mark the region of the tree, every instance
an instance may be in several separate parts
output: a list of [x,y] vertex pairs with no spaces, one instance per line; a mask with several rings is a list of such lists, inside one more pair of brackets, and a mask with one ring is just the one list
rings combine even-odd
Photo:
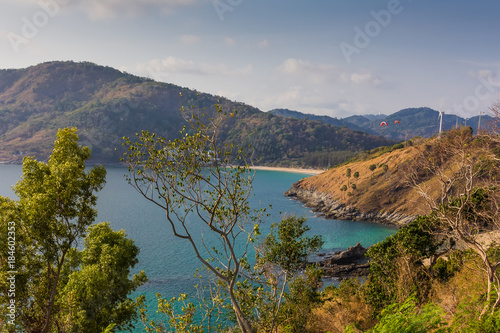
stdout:
[[53,324],[55,304],[58,293],[64,266],[68,255],[73,250],[77,240],[84,234],[87,227],[94,222],[96,215],[95,205],[97,197],[93,194],[104,186],[106,172],[103,167],[96,166],[88,172],[85,171],[85,162],[90,156],[90,150],[77,144],[78,139],[76,128],[59,130],[52,154],[46,164],[29,157],[23,160],[23,177],[13,188],[20,201],[9,203],[16,212],[18,222],[16,235],[26,234],[25,243],[19,245],[26,256],[24,263],[25,269],[19,278],[26,283],[18,295],[19,315],[26,330],[34,332],[48,332]]
[[351,186],[350,185],[349,181],[350,182],[351,173],[351,169],[349,168],[347,168],[346,173],[346,177],[348,178],[348,182],[347,187]]
[[369,169],[371,172],[371,179],[373,176],[373,172],[376,168],[376,165],[375,164],[371,164],[369,167]]
[[128,152],[125,158],[130,174],[129,183],[148,200],[165,210],[167,220],[175,236],[185,240],[193,249],[196,257],[224,286],[229,298],[237,322],[242,332],[253,332],[252,324],[243,312],[235,293],[235,288],[246,265],[248,249],[259,230],[260,218],[263,212],[251,209],[248,202],[253,175],[249,170],[245,155],[242,150],[231,145],[221,145],[219,141],[219,132],[227,115],[216,105],[214,113],[210,110],[182,110],[189,127],[184,127],[180,138],[171,141],[144,130],[134,144],[126,137],[124,145],[128,147]]
[[347,190],[347,186],[345,184],[339,189],[343,192],[346,192]]
[[429,229],[432,219],[428,217],[419,216],[416,220],[400,229],[397,233],[374,245],[368,250],[366,255],[371,258],[370,267],[370,274],[364,286],[365,294],[368,303],[374,307],[376,312],[393,303],[401,303],[412,294],[416,295],[420,301],[424,301],[429,289],[429,275],[421,260],[431,257],[435,254],[438,244]]
[[78,257],[81,257],[80,269],[72,273],[62,293],[62,298],[71,299],[68,320],[72,323],[70,332],[101,332],[112,322],[118,330],[133,329],[132,320],[137,318],[137,309],[140,301],[127,298],[128,294],[134,291],[148,280],[143,270],[129,281],[130,268],[134,267],[138,261],[139,248],[135,245],[133,240],[127,238],[124,231],[113,231],[108,223],[101,223],[89,227],[84,242],[84,248]]
[[[9,293],[10,284],[6,283],[6,278],[11,276],[10,271],[18,271],[15,275],[15,324],[4,327],[7,331],[24,332],[56,332],[73,331],[78,327],[69,309],[81,309],[88,305],[89,311],[98,311],[104,308],[115,314],[101,321],[99,332],[107,328],[112,329],[112,320],[123,327],[132,320],[133,316],[126,317],[123,311],[135,312],[129,300],[125,300],[126,293],[134,288],[125,287],[128,282],[128,265],[136,262],[136,252],[127,252],[126,247],[105,244],[92,236],[88,240],[105,248],[109,256],[94,257],[93,266],[96,270],[91,269],[84,253],[82,265],[82,255],[77,248],[77,241],[86,235],[87,229],[94,221],[97,214],[95,207],[97,198],[95,193],[104,187],[106,172],[104,167],[96,166],[86,172],[85,161],[90,158],[90,149],[78,146],[77,128],[58,130],[52,153],[47,163],[37,161],[33,158],[25,158],[23,162],[23,175],[14,188],[18,201],[0,197],[0,230],[6,234],[10,229],[15,240],[11,246],[3,237],[0,242],[1,259],[0,278],[0,302],[7,305],[11,300]],[[107,268],[106,283],[101,280],[100,288],[88,289],[89,294],[67,293],[68,281],[76,288],[93,285],[94,279],[105,273],[99,268]],[[85,325],[93,325],[97,319],[88,317]],[[114,287],[123,286],[122,290],[109,290],[109,283]],[[128,260],[120,262],[119,268],[112,265],[113,261]],[[94,297],[100,301],[84,303]],[[96,226],[94,230],[102,230],[102,226]],[[131,246],[129,240],[123,241]],[[3,316],[6,309],[2,307]]]
[[360,175],[359,172],[355,171],[357,172],[354,172],[353,176],[355,179],[357,184],[357,181]]
[[[497,269],[500,265],[500,261],[491,259],[487,254],[488,246],[479,241],[479,236],[482,232],[500,230],[500,201],[498,177],[499,173],[498,137],[494,134],[486,134],[473,138],[471,129],[468,127],[447,132],[445,136],[438,140],[434,144],[423,147],[418,156],[406,172],[408,185],[415,189],[424,199],[434,219],[433,231],[436,237],[451,238],[471,249],[480,256],[484,265],[487,281],[487,297],[481,316],[485,314],[488,309],[495,310],[500,302],[500,277]],[[496,296],[492,304],[491,294],[494,289]]]
[[[258,249],[256,262],[259,273],[264,276],[264,282],[259,278],[254,281],[263,282],[271,288],[267,311],[262,311],[261,324],[266,332],[273,332],[286,321],[290,322],[292,317],[301,311],[295,311],[300,307],[304,307],[315,301],[321,280],[320,276],[321,272],[311,267],[306,270],[306,279],[298,276],[299,271],[306,266],[308,256],[322,248],[323,242],[320,236],[307,237],[306,232],[311,229],[306,225],[306,217],[289,216],[284,218],[279,224],[273,224],[270,233]],[[284,313],[282,309],[284,296],[288,299]],[[295,318],[295,324],[302,321],[304,314]],[[301,331],[298,325],[293,325],[295,331]],[[286,294],[286,288],[290,284],[290,293]]]

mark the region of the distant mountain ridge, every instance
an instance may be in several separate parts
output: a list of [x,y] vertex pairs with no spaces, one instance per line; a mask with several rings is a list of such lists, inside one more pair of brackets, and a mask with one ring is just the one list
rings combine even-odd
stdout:
[[[418,108],[410,108],[404,109],[389,115],[356,115],[340,119],[327,116],[320,116],[303,113],[286,109],[275,109],[268,111],[272,114],[287,117],[320,121],[338,126],[345,126],[354,130],[359,130],[376,135],[381,135],[388,138],[396,140],[403,140],[408,136],[409,138],[417,136],[431,137],[439,132],[439,112],[427,107],[420,107]],[[476,134],[479,122],[479,115],[468,119],[449,114],[443,114],[442,130],[446,131],[458,126],[468,125],[472,127]],[[487,123],[493,119],[487,115],[481,116],[481,128],[486,128]],[[381,126],[381,122],[386,122],[388,125]]]
[[255,150],[255,163],[267,165],[298,167],[327,167],[344,161],[358,152],[393,143],[391,140],[361,132],[316,121],[279,117],[242,103],[233,102],[223,97],[206,94],[171,84],[159,82],[121,72],[115,69],[86,62],[56,62],[41,64],[23,69],[0,70],[0,162],[19,163],[23,156],[35,156],[39,159],[46,159],[50,153],[57,129],[63,127],[78,127],[81,143],[92,148],[94,162],[118,162],[123,155],[122,140],[123,136],[133,137],[143,129],[171,139],[176,138],[185,122],[180,111],[181,104],[187,107],[194,105],[213,113],[215,103],[227,111],[238,111],[234,117],[229,117],[223,126],[220,136],[225,143],[234,143],[245,146],[250,144]]

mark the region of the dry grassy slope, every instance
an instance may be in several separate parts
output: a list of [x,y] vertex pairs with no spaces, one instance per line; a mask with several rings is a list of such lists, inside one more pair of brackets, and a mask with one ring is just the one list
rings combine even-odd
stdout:
[[[405,185],[405,177],[404,168],[407,162],[416,156],[419,147],[408,147],[387,153],[377,157],[359,162],[355,162],[333,168],[321,174],[301,180],[298,185],[299,187],[327,194],[332,198],[345,203],[364,213],[391,213],[396,212],[407,215],[417,215],[429,213],[422,198],[416,192]],[[349,190],[344,193],[339,189],[344,185],[349,183]],[[372,173],[368,167],[374,163],[377,167]],[[351,176],[349,180],[346,176],[346,171],[349,167],[351,171]],[[357,171],[360,175],[357,181],[352,175]],[[388,164],[388,171],[384,172],[382,165]],[[350,188],[351,183],[356,183],[356,190]],[[346,195],[348,191],[352,192],[352,196]]]

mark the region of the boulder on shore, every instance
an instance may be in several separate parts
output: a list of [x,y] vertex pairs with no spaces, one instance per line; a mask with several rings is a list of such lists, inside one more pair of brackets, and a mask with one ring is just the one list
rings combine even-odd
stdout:
[[330,255],[325,255],[325,259],[321,260],[318,265],[323,268],[325,277],[330,277],[347,278],[368,275],[369,260],[365,255],[367,251],[359,242],[354,247],[350,247],[344,251],[334,253]]
[[365,253],[367,252],[367,249],[363,247],[359,242],[354,247],[350,247],[345,251],[338,253],[340,254],[335,254],[329,258],[329,263],[333,265],[333,264],[342,265],[351,264],[360,261],[366,261]]

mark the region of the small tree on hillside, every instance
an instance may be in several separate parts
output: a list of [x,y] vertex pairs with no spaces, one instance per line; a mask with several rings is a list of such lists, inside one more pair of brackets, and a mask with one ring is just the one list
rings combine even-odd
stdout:
[[349,167],[346,171],[346,177],[348,178],[348,182],[347,187],[351,186],[350,185],[351,170]]
[[[344,185],[340,188],[340,189],[344,194],[347,190],[347,187],[348,186]],[[345,197],[343,193],[343,199],[345,199]]]
[[369,167],[369,169],[371,172],[371,178],[373,178],[373,172],[376,168],[376,165],[375,164],[371,164]]
[[354,172],[353,176],[355,179],[357,184],[357,181],[360,175],[359,172],[355,171],[357,172]]

